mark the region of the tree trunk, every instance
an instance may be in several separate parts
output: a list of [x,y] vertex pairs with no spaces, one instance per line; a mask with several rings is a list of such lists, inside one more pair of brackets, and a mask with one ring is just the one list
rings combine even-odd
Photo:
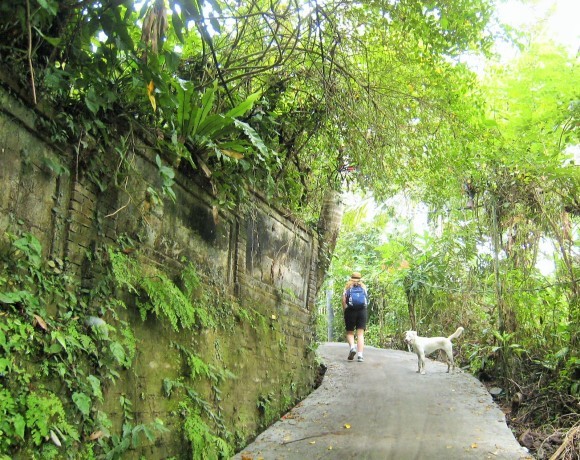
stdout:
[[494,259],[493,260],[493,265],[495,281],[496,304],[498,311],[498,331],[502,334],[515,331],[515,316],[506,304],[503,293],[503,281],[500,266],[499,254],[501,250],[501,230],[499,222],[497,204],[497,199],[494,197],[491,210],[492,230],[492,242]]
[[416,313],[415,304],[415,299],[413,295],[408,292],[407,293],[408,309],[409,313],[410,325],[411,330],[417,331]]
[[407,299],[407,303],[409,315],[410,325],[410,330],[417,331],[416,310],[415,306],[417,298],[416,292],[412,291],[412,281],[407,273],[404,283],[405,294]]
[[319,237],[319,247],[317,271],[317,281],[316,290],[319,291],[324,281],[325,274],[329,267],[332,255],[334,251],[339,234],[343,215],[343,207],[342,196],[339,191],[329,189],[326,193],[323,202],[321,213],[318,224],[317,229]]

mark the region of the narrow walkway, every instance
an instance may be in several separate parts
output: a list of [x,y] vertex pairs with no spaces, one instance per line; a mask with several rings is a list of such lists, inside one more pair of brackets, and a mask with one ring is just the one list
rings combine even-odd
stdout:
[[506,424],[504,415],[478,380],[461,370],[447,375],[445,364],[430,360],[426,364],[426,375],[417,374],[417,356],[407,352],[366,347],[365,362],[347,361],[347,345],[343,343],[326,343],[319,346],[319,355],[328,368],[322,383],[311,395],[262,434],[233,459],[239,460],[318,459],[444,460],[489,459],[519,460],[532,458],[519,444]]

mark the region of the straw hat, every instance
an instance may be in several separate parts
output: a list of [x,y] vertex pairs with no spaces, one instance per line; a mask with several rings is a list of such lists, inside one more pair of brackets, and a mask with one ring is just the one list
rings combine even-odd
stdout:
[[356,282],[360,282],[362,277],[360,273],[358,272],[353,272],[351,275],[351,276],[350,280]]

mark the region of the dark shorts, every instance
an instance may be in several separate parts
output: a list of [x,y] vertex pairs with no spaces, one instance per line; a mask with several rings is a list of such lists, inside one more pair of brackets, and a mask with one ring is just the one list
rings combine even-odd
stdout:
[[356,329],[361,329],[365,330],[368,316],[367,312],[367,308],[355,309],[348,307],[344,312],[344,316],[346,331],[353,331]]

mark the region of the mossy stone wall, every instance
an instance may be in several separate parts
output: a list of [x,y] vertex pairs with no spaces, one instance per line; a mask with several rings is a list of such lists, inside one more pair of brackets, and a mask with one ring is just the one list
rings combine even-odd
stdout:
[[[223,300],[215,327],[174,330],[161,316],[149,315],[144,321],[128,297],[129,310],[121,313],[132,325],[137,344],[134,366],[123,371],[117,381],[107,387],[103,407],[112,419],[120,423],[121,411],[118,401],[122,394],[131,400],[137,422],[145,423],[156,418],[163,420],[169,431],[133,451],[130,458],[191,458],[191,445],[184,441],[178,391],[168,397],[163,388],[163,381],[189,380],[192,386],[212,406],[240,448],[262,429],[312,390],[318,371],[312,345],[314,341],[314,313],[318,243],[316,236],[303,225],[270,206],[259,194],[254,194],[254,205],[243,211],[227,211],[215,207],[211,195],[192,179],[177,173],[173,189],[176,199],[153,200],[150,190],[161,190],[161,181],[154,150],[144,142],[137,141],[130,152],[133,172],[115,186],[102,191],[80,166],[74,146],[57,145],[39,133],[42,116],[0,88],[0,235],[29,231],[41,241],[46,258],[58,257],[67,261],[68,269],[87,283],[96,276],[92,271],[91,254],[103,244],[118,247],[121,240],[134,242],[141,266],[159,270],[175,280],[188,262],[197,267],[204,289]],[[216,369],[227,370],[232,377],[216,382],[189,378],[180,347],[190,350]],[[236,309],[256,312],[251,322]]]

